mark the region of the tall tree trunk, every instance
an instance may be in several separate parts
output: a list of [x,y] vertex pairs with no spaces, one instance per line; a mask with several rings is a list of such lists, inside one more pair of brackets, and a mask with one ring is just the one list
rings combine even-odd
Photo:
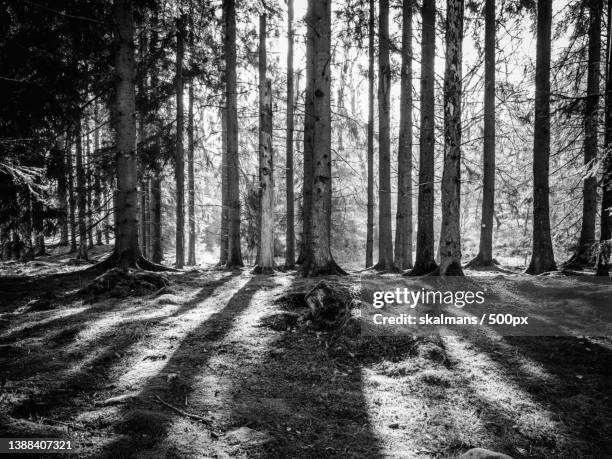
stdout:
[[493,238],[493,224],[495,193],[495,144],[496,140],[495,119],[495,106],[496,56],[495,52],[496,42],[496,25],[495,0],[485,0],[485,75],[484,102],[484,135],[483,158],[483,189],[481,223],[479,252],[475,259],[470,262],[470,266],[493,266],[492,242]]
[[611,75],[612,63],[611,57],[612,33],[612,2],[608,2],[608,12],[607,37],[608,39],[606,57],[607,61],[606,66],[605,119],[604,156],[602,163],[602,195],[600,229],[600,241],[597,258],[596,271],[596,276],[609,276],[609,269],[610,257],[612,249],[612,108],[612,79]]
[[86,180],[83,162],[82,132],[80,115],[75,121],[76,165],[77,193],[78,219],[79,243],[77,259],[88,260],[87,246],[86,203],[87,198],[86,193]]
[[595,231],[597,212],[597,181],[595,168],[598,154],[598,123],[600,80],[601,36],[601,21],[603,5],[603,0],[589,0],[589,31],[587,86],[587,96],[585,104],[584,123],[584,162],[587,173],[583,183],[583,205],[581,231],[577,249],[573,257],[566,263],[566,267],[579,268],[594,266]]
[[294,90],[293,67],[293,55],[294,37],[293,18],[294,14],[293,7],[293,0],[288,0],[288,40],[287,63],[287,108],[286,131],[286,220],[287,224],[286,235],[286,243],[285,264],[287,268],[292,269],[295,264],[295,234],[294,203],[294,188],[293,177],[294,173],[293,158],[294,116]]
[[77,236],[76,213],[76,201],[75,192],[74,173],[72,155],[72,142],[67,141],[67,147],[66,151],[67,157],[68,185],[69,216],[70,226],[70,252],[77,252]]
[[150,208],[151,220],[150,231],[151,235],[150,242],[151,249],[150,251],[151,261],[154,263],[161,263],[163,259],[162,232],[161,217],[161,173],[158,171],[153,171],[150,182]]
[[310,22],[307,32],[308,40],[312,42],[314,76],[313,80],[312,103],[306,105],[312,107],[313,111],[304,116],[314,119],[312,162],[312,193],[310,211],[310,239],[307,247],[308,251],[302,270],[305,276],[313,276],[329,274],[344,274],[343,270],[336,265],[331,253],[332,178],[331,169],[331,73],[329,64],[331,59],[330,47],[331,41],[331,0],[308,0],[312,12],[309,16]]
[[[154,146],[155,158],[154,166],[152,169],[149,184],[149,220],[150,222],[148,231],[149,235],[149,255],[153,263],[161,263],[163,259],[161,208],[161,186],[162,181],[161,150],[161,137],[163,129],[163,122],[156,111],[154,124],[155,134]],[[159,9],[155,8],[151,17],[152,23],[151,37],[149,45],[150,49],[149,53],[154,56],[158,51],[158,34],[157,29],[159,21],[158,10]],[[159,80],[158,71],[156,66],[151,69],[151,88],[157,88]]]
[[420,148],[418,208],[417,207],[418,225],[416,243],[416,257],[414,266],[409,275],[422,275],[434,271],[437,267],[434,258],[434,159],[435,100],[434,96],[435,74],[435,0],[423,0],[422,10],[421,71],[420,89],[421,93]]
[[44,233],[43,205],[43,203],[38,199],[36,199],[32,205],[33,223],[33,228],[35,241],[34,256],[46,256],[47,254],[45,246]]
[[66,160],[67,151],[66,144],[66,140],[63,136],[59,136],[56,140],[56,145],[54,150],[54,154],[56,158],[58,171],[57,178],[57,187],[58,201],[60,236],[60,246],[67,246],[69,243],[68,210],[68,190]]
[[188,140],[188,208],[189,230],[188,255],[188,265],[192,266],[196,264],[196,241],[195,218],[195,188],[194,165],[194,113],[193,109],[194,105],[194,94],[193,79],[190,77],[189,86],[189,95],[188,118],[187,128]]
[[402,55],[400,109],[400,127],[398,157],[398,195],[396,221],[395,256],[395,265],[401,270],[412,268],[412,124],[412,16],[413,4],[412,0],[402,0]]
[[374,68],[375,50],[374,46],[375,26],[375,4],[374,0],[369,0],[368,39],[368,114],[367,137],[367,214],[366,237],[366,268],[372,267],[373,263],[374,220],[374,123]]
[[94,245],[93,242],[93,229],[95,225],[95,211],[93,207],[93,198],[92,194],[93,188],[93,173],[94,171],[91,163],[92,161],[91,142],[89,120],[87,117],[85,125],[87,130],[86,139],[86,164],[85,168],[86,176],[87,212],[87,231],[88,249],[92,249]]
[[[303,150],[303,179],[302,202],[302,232],[300,252],[297,263],[301,265],[306,264],[309,253],[309,249],[311,236],[311,212],[313,177],[313,149],[315,120],[313,115],[314,111],[314,47],[313,34],[306,33],[306,83],[304,105]],[[315,20],[312,13],[313,7],[312,2],[309,0],[305,20],[309,31],[314,26]]]
[[272,145],[272,104],[271,79],[266,78],[267,63],[266,54],[266,13],[260,15],[259,38],[259,159],[259,210],[260,214],[258,264],[255,272],[270,273],[274,267],[274,180],[273,173],[274,155]]
[[378,89],[379,124],[379,247],[377,269],[384,271],[394,271],[393,248],[391,208],[390,148],[390,99],[391,71],[389,61],[389,0],[379,0],[379,80]]
[[221,187],[222,201],[221,228],[220,243],[220,259],[219,264],[224,266],[227,262],[229,241],[229,218],[228,195],[228,182],[227,141],[227,107],[222,107],[220,111],[222,129],[222,150],[221,173],[222,183]]
[[115,197],[115,248],[113,256],[115,262],[123,269],[138,266],[141,256],[138,241],[137,182],[136,137],[135,100],[135,75],[133,5],[133,0],[114,0],[114,9],[116,52],[115,59],[116,82],[115,97],[115,117],[114,121],[116,135],[117,189]]
[[227,161],[228,191],[228,255],[227,264],[228,268],[243,266],[241,250],[240,225],[239,163],[238,144],[237,99],[236,58],[236,25],[235,0],[223,0],[224,29],[225,33],[224,48],[226,71],[227,131]]
[[[101,200],[102,188],[100,174],[97,167],[94,167],[94,198],[93,205],[98,215],[102,214],[101,206],[102,206]],[[94,155],[96,158],[99,156],[100,146],[99,123],[98,104],[94,102],[93,112],[94,134]],[[96,226],[96,245],[102,245],[102,226],[99,221]],[[106,218],[104,215],[103,220]]]
[[552,0],[538,0],[537,7],[536,76],[534,138],[534,149],[533,173],[534,177],[533,198],[533,248],[531,261],[526,272],[530,274],[538,274],[556,269],[551,238],[549,206],[549,168],[550,146],[550,65],[551,43]]
[[463,275],[461,264],[460,205],[461,130],[462,56],[464,0],[447,0],[445,73],[444,86],[444,137],[445,141],[444,150],[444,166],[441,192],[442,206],[442,220],[440,242],[440,264],[439,269],[440,275]]
[[184,265],[184,157],[183,134],[184,129],[183,96],[184,87],[183,80],[183,63],[184,51],[185,19],[182,15],[177,21],[177,45],[176,68],[176,104],[177,108],[176,121],[176,140],[175,163],[176,199],[176,241],[175,245],[176,255],[175,263],[177,268],[182,268]]

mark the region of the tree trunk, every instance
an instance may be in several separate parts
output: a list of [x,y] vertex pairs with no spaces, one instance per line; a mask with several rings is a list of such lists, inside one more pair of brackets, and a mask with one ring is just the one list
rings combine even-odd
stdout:
[[259,61],[258,65],[259,73],[259,179],[259,234],[258,261],[255,271],[261,273],[269,273],[273,271],[274,265],[274,189],[273,166],[274,160],[272,144],[272,103],[271,80],[266,78],[267,63],[266,48],[266,13],[260,15],[259,28]]
[[611,68],[612,64],[611,55],[611,43],[612,45],[611,24],[612,2],[608,2],[608,15],[607,34],[608,40],[606,57],[607,61],[606,70],[605,116],[604,157],[602,163],[602,193],[600,229],[600,241],[597,258],[596,271],[596,276],[609,276],[609,267],[612,244],[612,109],[612,87]]
[[369,0],[368,41],[368,114],[367,137],[367,214],[366,237],[366,268],[372,267],[373,263],[374,220],[374,124],[374,62],[375,56],[374,41],[375,29],[374,25],[375,21],[375,4],[374,0]]
[[150,242],[151,246],[150,256],[153,263],[161,263],[163,259],[162,234],[161,221],[161,175],[159,171],[154,171],[151,177],[150,184],[150,202],[151,224],[150,226],[151,238]]
[[226,266],[230,268],[243,266],[241,250],[240,223],[239,165],[238,142],[237,99],[236,56],[236,27],[235,0],[223,0],[224,29],[225,33],[224,47],[226,71],[227,130],[227,161],[228,191],[228,257]]
[[435,74],[434,64],[435,60],[435,0],[423,0],[422,10],[421,71],[421,103],[419,182],[418,205],[417,211],[418,217],[418,225],[416,243],[416,257],[414,266],[409,275],[422,275],[434,271],[437,267],[434,258],[434,159],[435,100],[434,96]]
[[58,170],[57,179],[58,206],[59,214],[60,240],[60,246],[67,246],[69,243],[68,210],[68,190],[66,161],[67,149],[65,148],[66,144],[66,140],[61,136],[57,138],[54,153],[56,157]]
[[312,42],[313,59],[313,90],[310,94],[313,100],[309,105],[314,110],[304,116],[314,119],[312,166],[312,193],[310,211],[310,239],[307,248],[308,252],[302,269],[305,276],[312,276],[345,273],[336,264],[331,253],[331,224],[332,186],[331,163],[331,110],[330,106],[331,94],[330,48],[331,38],[331,0],[310,0],[309,26],[307,30],[308,40]]
[[188,265],[192,266],[196,264],[196,241],[195,218],[195,188],[194,165],[194,114],[193,110],[194,104],[194,94],[193,79],[189,80],[189,95],[188,118],[187,128],[188,142],[188,208],[189,230],[188,255]]
[[78,223],[79,243],[77,259],[88,260],[87,246],[86,203],[87,198],[86,193],[86,180],[83,162],[82,133],[80,116],[75,121],[76,167],[77,191]]
[[285,264],[287,268],[292,269],[295,264],[295,232],[294,209],[294,190],[293,177],[294,173],[293,158],[294,114],[294,92],[293,69],[293,50],[294,40],[293,17],[293,0],[288,0],[288,40],[287,63],[287,109],[286,132],[286,220],[287,224],[286,235],[286,243]]
[[587,174],[583,184],[583,202],[581,231],[577,249],[573,257],[566,263],[566,267],[577,269],[594,266],[595,231],[597,212],[597,181],[595,168],[598,154],[598,125],[601,47],[601,20],[603,5],[603,0],[589,0],[589,31],[587,86],[587,95],[585,103],[584,124],[584,162]]
[[534,150],[533,173],[534,177],[533,200],[533,248],[531,261],[526,272],[530,274],[539,274],[544,272],[556,270],[551,238],[549,207],[549,168],[550,146],[550,65],[551,43],[552,0],[538,0],[537,7],[536,76],[534,138]]
[[460,207],[460,190],[461,138],[462,51],[464,6],[464,0],[447,0],[445,73],[444,86],[444,137],[445,141],[444,150],[444,166],[442,182],[442,220],[440,242],[440,264],[439,269],[440,275],[463,275],[461,264]]
[[115,62],[116,79],[115,100],[115,119],[117,170],[117,189],[115,199],[115,240],[114,261],[123,269],[130,267],[136,267],[141,256],[138,241],[137,183],[136,138],[135,102],[135,75],[133,5],[132,0],[114,0],[114,9],[116,51]]
[[398,157],[398,196],[396,220],[395,259],[395,265],[401,270],[412,268],[412,124],[412,11],[413,7],[412,0],[403,0],[402,5],[402,55],[400,109],[400,127]]
[[[314,49],[313,34],[306,33],[306,84],[304,105],[303,148],[303,179],[302,202],[302,232],[300,253],[297,263],[302,265],[306,264],[309,253],[309,249],[311,236],[311,211],[313,179],[313,156],[314,128],[315,124],[314,113]],[[312,15],[313,5],[309,0],[306,16],[306,22],[309,30],[314,26],[315,20]]]
[[391,189],[390,166],[390,99],[391,71],[389,61],[389,0],[380,0],[379,5],[379,74],[378,95],[379,117],[379,239],[378,261],[376,268],[382,271],[391,271],[395,270],[393,258],[393,246],[391,216]]
[[92,159],[89,119],[86,118],[85,126],[87,130],[86,139],[86,163],[85,167],[86,179],[87,213],[87,231],[88,249],[92,249],[94,245],[93,242],[93,229],[95,225],[95,211],[93,207],[93,198],[92,194],[93,188],[93,168],[91,163]]
[[73,162],[72,157],[72,149],[71,142],[67,141],[67,146],[70,146],[66,149],[67,159],[68,183],[69,218],[70,224],[70,252],[77,252],[77,242],[76,205]]
[[[102,188],[100,174],[99,170],[94,170],[94,200],[93,202],[95,210],[99,215],[102,214],[101,209],[102,204],[101,201]],[[98,104],[94,102],[93,120],[94,126],[94,155],[96,158],[99,156],[100,148],[99,121],[98,108]],[[96,245],[102,245],[102,226],[99,222],[96,227]],[[103,220],[106,218],[104,215]]]
[[227,174],[228,170],[227,155],[227,110],[225,106],[220,110],[222,130],[222,158],[221,171],[222,183],[221,187],[222,197],[221,232],[220,239],[220,259],[219,264],[224,266],[227,262],[228,250],[229,238],[228,240],[229,230],[229,218],[228,195],[228,178]]
[[494,206],[495,198],[495,145],[496,139],[495,118],[495,73],[496,59],[495,52],[496,42],[495,29],[496,25],[495,0],[486,0],[485,7],[485,64],[484,111],[484,136],[483,159],[483,188],[481,222],[479,251],[476,257],[467,265],[472,267],[485,266],[492,266],[494,263],[492,251]]
[[183,135],[184,125],[183,102],[183,62],[184,52],[185,20],[183,15],[177,21],[177,45],[176,68],[176,104],[177,108],[176,121],[176,135],[175,168],[176,196],[176,256],[175,263],[177,268],[182,268],[184,265],[184,158]]
[[35,244],[34,256],[46,256],[47,254],[45,246],[44,233],[43,205],[43,203],[38,199],[36,199],[33,204],[32,209],[33,210],[32,215]]

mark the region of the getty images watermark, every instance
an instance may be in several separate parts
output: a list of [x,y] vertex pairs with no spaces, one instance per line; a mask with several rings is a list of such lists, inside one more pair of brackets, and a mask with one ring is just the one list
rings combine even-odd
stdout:
[[408,280],[393,278],[381,279],[361,278],[360,303],[352,311],[353,316],[359,318],[363,335],[396,335],[400,334],[415,335],[469,335],[482,332],[508,336],[566,336],[571,335],[612,336],[612,314],[609,307],[589,300],[577,294],[576,299],[565,298],[563,302],[549,302],[545,296],[534,298],[532,291],[527,291],[521,281],[507,280],[503,286],[498,285],[496,279],[463,280],[459,279],[443,283],[436,280]]

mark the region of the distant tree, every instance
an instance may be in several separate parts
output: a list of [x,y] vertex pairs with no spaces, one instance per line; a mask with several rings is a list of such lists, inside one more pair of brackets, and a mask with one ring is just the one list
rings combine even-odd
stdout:
[[184,90],[183,73],[184,46],[185,28],[185,20],[184,16],[180,16],[177,21],[177,44],[176,67],[176,107],[177,111],[176,118],[176,140],[175,163],[176,199],[176,259],[175,263],[177,268],[182,268],[184,265],[184,160],[184,146],[183,142],[184,122],[184,113],[183,94]]
[[287,108],[286,131],[286,219],[287,223],[286,236],[286,245],[285,264],[288,269],[294,268],[295,260],[294,197],[294,186],[293,182],[294,178],[293,153],[294,127],[294,89],[293,62],[294,32],[293,19],[294,13],[293,0],[287,0],[288,13],[287,22],[288,26],[287,51]]
[[434,271],[437,267],[434,258],[434,156],[435,102],[434,95],[435,73],[434,69],[435,55],[435,0],[423,0],[422,11],[421,68],[421,103],[420,149],[418,209],[418,224],[416,244],[416,255],[415,264],[409,275],[423,275]]
[[526,272],[530,274],[538,274],[556,269],[552,245],[550,225],[549,192],[550,123],[550,72],[552,0],[537,0],[537,24],[535,100],[535,108],[533,160],[533,175],[534,179],[533,196],[533,247],[531,260]]
[[374,0],[369,0],[368,39],[368,114],[367,137],[367,207],[366,262],[366,268],[372,267],[373,263],[374,218],[374,124],[374,67],[375,51],[374,47],[375,29],[375,4]]
[[483,162],[483,191],[479,251],[475,259],[468,264],[472,267],[483,266],[490,266],[494,263],[492,250],[494,206],[495,202],[495,144],[496,140],[495,115],[495,108],[496,54],[495,50],[496,44],[496,25],[495,0],[485,0],[485,56],[484,61],[485,71],[484,94],[484,129]]
[[76,179],[77,181],[77,191],[78,222],[79,242],[77,259],[88,260],[87,243],[87,231],[86,216],[87,212],[86,205],[86,183],[85,170],[83,162],[83,144],[82,133],[81,118],[78,114],[75,120]]
[[265,12],[260,15],[259,40],[259,172],[259,208],[260,212],[259,233],[259,242],[256,272],[263,273],[272,273],[274,266],[274,167],[274,155],[272,141],[272,98],[271,79],[266,77],[267,65],[266,52],[267,16]]
[[398,195],[396,221],[395,248],[395,265],[401,270],[412,268],[412,141],[412,57],[412,18],[413,4],[412,0],[402,0],[402,48],[401,53],[402,57],[400,99],[400,126],[398,156]]
[[[190,76],[188,83],[188,98],[189,96],[188,109],[187,134],[188,138],[188,157],[187,161],[188,175],[188,225],[189,229],[188,250],[188,258],[187,265],[192,266],[196,264],[196,227],[195,204],[195,181],[194,158],[195,143],[194,138],[194,100],[195,96],[194,85],[194,77]],[[189,37],[188,41],[190,55],[195,54],[194,39],[195,32],[194,28],[192,2],[190,2]],[[194,66],[191,61],[190,67]]]

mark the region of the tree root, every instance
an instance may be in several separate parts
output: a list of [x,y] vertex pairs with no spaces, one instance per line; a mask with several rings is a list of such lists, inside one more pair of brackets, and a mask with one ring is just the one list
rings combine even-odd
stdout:
[[439,266],[433,260],[423,263],[416,262],[413,269],[403,274],[406,276],[410,276],[413,277],[427,275],[437,270]]
[[342,276],[347,275],[347,272],[337,265],[337,264],[333,259],[325,265],[321,266],[317,266],[317,264],[311,260],[306,260],[301,268],[302,275],[305,277],[313,277],[320,276],[337,275]]
[[82,296],[94,296],[110,294],[110,296],[117,297],[139,296],[152,293],[167,286],[170,282],[164,275],[149,271],[140,271],[136,270],[128,271],[118,268],[114,268],[97,277],[90,283],[77,293]]

